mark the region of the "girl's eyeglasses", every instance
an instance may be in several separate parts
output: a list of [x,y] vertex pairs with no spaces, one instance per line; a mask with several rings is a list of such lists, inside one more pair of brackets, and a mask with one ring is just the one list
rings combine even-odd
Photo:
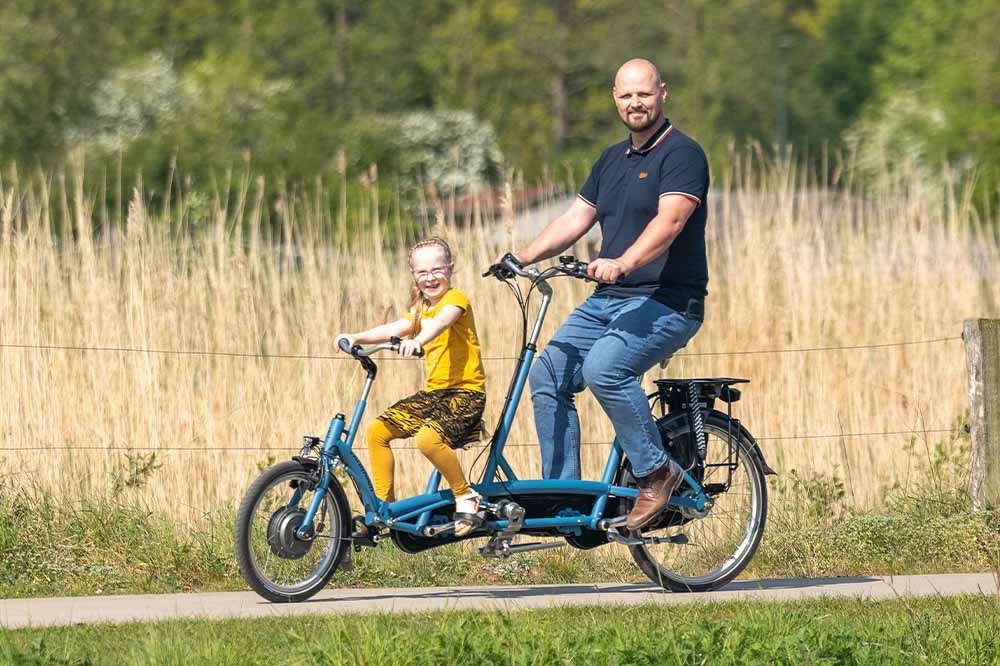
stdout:
[[420,280],[428,278],[432,276],[439,277],[445,277],[451,272],[451,266],[443,266],[441,267],[435,267],[429,270],[411,271],[412,276],[417,280]]

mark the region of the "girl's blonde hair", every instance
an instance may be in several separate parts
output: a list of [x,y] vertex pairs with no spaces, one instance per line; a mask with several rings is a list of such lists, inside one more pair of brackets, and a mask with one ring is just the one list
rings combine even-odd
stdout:
[[[420,323],[424,310],[430,306],[430,302],[424,297],[414,278],[411,290],[409,309],[413,314],[413,325],[411,331],[411,336],[417,335],[420,330]],[[452,250],[449,244],[442,238],[435,235],[418,242],[410,248],[408,255],[408,262],[412,269],[412,258],[416,250],[425,247],[438,247],[443,251],[448,267],[453,266]]]

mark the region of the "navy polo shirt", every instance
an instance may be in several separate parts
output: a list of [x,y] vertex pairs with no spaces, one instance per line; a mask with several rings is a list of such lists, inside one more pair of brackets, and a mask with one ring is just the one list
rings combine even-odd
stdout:
[[708,272],[705,245],[705,232],[709,175],[705,154],[696,142],[673,127],[668,120],[640,149],[633,148],[630,139],[607,148],[594,165],[578,197],[595,208],[602,232],[601,258],[618,258],[633,244],[657,214],[660,197],[679,194],[695,202],[697,207],[666,252],[623,278],[615,285],[599,285],[596,292],[616,296],[648,295],[680,312],[685,312],[691,299],[702,301],[707,293]]

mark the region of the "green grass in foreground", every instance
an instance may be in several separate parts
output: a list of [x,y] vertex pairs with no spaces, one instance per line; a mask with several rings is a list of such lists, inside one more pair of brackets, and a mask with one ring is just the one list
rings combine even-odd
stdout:
[[0,631],[0,662],[7,664],[269,664],[434,664],[576,664],[963,664],[1000,664],[1000,603],[994,598],[968,596],[889,601],[829,600],[782,603],[741,602],[679,606],[650,605],[631,608],[578,608],[512,612],[467,612],[214,621],[182,621],[114,626],[83,626],[38,630]]

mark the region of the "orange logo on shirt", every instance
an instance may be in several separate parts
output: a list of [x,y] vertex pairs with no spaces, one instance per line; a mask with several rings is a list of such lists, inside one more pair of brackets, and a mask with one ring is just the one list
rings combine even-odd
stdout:
[[639,179],[644,179],[648,176],[648,172],[643,171],[639,173]]

